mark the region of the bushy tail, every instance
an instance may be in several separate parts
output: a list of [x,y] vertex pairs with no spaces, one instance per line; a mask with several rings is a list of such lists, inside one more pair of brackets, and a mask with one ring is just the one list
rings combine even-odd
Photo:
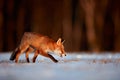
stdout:
[[18,54],[18,49],[17,49],[11,54],[10,59],[11,60],[13,61],[16,57],[17,52]]

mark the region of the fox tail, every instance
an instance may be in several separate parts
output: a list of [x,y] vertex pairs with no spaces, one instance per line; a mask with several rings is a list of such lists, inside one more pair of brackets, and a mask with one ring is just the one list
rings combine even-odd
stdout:
[[13,61],[16,57],[16,55],[18,52],[19,51],[18,48],[14,51],[13,52],[10,57],[11,58],[9,59]]

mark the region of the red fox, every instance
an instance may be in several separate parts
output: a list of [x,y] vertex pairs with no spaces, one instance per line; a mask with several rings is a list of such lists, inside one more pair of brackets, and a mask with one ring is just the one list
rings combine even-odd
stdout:
[[63,43],[60,37],[57,41],[56,43],[53,39],[52,39],[46,36],[33,32],[25,32],[23,36],[19,45],[11,55],[10,60],[14,60],[14,58],[16,63],[17,63],[20,55],[25,52],[26,54],[26,58],[27,62],[31,62],[29,60],[29,53],[34,51],[35,52],[34,54],[33,61],[34,63],[38,55],[39,54],[46,57],[50,58],[53,62],[58,62],[58,60],[56,60],[53,56],[48,53],[51,52],[55,53],[61,57],[66,56],[66,54],[64,48]]

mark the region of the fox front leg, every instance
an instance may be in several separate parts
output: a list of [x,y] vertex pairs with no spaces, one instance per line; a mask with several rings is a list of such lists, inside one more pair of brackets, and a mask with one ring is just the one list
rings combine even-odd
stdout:
[[51,59],[53,62],[57,63],[59,61],[57,60],[51,55],[41,50],[40,49],[40,53],[41,55]]
[[55,59],[52,55],[48,54],[48,56],[53,62],[57,63],[59,61]]

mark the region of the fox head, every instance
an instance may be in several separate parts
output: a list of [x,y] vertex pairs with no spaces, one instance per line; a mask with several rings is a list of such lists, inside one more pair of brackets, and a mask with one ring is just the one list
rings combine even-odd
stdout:
[[55,52],[58,56],[62,57],[66,56],[66,54],[64,50],[64,45],[63,47],[64,40],[63,42],[61,38],[59,38],[55,44],[56,44],[56,49],[55,47],[54,54]]

